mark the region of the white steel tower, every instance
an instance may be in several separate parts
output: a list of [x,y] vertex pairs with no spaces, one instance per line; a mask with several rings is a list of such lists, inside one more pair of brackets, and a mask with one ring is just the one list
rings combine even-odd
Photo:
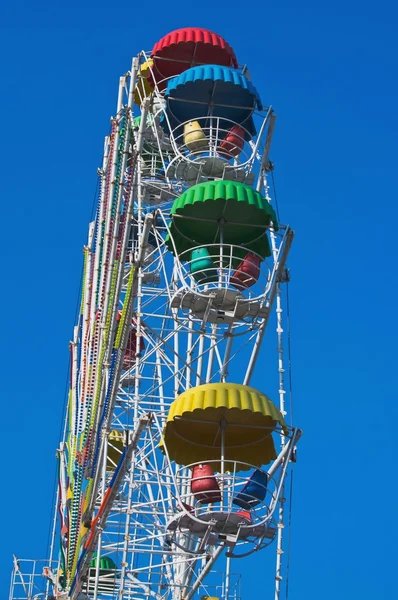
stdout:
[[[301,432],[286,420],[284,372],[282,289],[288,277],[286,261],[293,238],[292,229],[280,224],[271,202],[267,177],[273,166],[268,158],[276,116],[270,106],[264,107],[245,67],[240,69],[232,49],[223,38],[202,28],[183,28],[164,37],[149,53],[141,52],[120,81],[116,113],[104,145],[103,163],[99,171],[98,207],[84,250],[84,266],[80,314],[70,346],[70,389],[64,436],[58,450],[59,483],[57,502],[58,519],[48,562],[14,560],[10,600],[33,598],[147,600],[189,600],[200,597],[230,600],[240,598],[239,577],[235,575],[234,558],[248,556],[274,542],[276,550],[275,599],[281,598],[285,483]],[[250,386],[273,307],[276,311],[278,356],[275,362],[280,396],[272,401],[265,392]]]

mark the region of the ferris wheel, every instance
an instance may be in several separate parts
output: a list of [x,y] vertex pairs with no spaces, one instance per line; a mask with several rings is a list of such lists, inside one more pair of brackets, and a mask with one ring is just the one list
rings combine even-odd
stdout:
[[[268,157],[276,118],[271,106],[264,106],[246,68],[239,67],[234,51],[222,37],[202,28],[183,28],[169,34],[133,59],[131,70],[120,78],[117,106],[104,147],[95,220],[90,223],[84,263],[80,310],[70,347],[70,386],[64,436],[57,453],[59,479],[54,534],[48,563],[28,576],[15,558],[10,600],[28,598],[148,600],[235,599],[242,597],[233,561],[273,545],[276,552],[275,599],[281,598],[283,575],[283,542],[285,487],[301,431],[292,425],[285,405],[284,322],[282,291],[288,279],[286,263],[294,234],[290,227],[280,224],[267,181],[273,166]],[[261,348],[273,310],[276,315],[277,356],[275,370],[280,398],[267,396],[268,370],[261,389],[250,386],[256,368],[261,371]],[[37,580],[44,574],[44,588]]]

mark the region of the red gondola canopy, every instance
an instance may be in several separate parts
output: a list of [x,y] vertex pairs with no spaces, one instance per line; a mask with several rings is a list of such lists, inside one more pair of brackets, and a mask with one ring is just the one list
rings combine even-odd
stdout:
[[[234,51],[230,46],[221,36],[208,30],[200,28],[182,28],[168,34],[154,45],[151,55],[154,61],[153,69],[154,77],[158,83],[166,78],[175,76],[193,66],[207,64],[214,64],[237,68],[238,65]],[[161,85],[161,89],[166,87]]]

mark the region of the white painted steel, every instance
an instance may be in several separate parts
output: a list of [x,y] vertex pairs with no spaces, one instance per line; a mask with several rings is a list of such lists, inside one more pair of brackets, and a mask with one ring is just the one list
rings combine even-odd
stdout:
[[[203,284],[190,275],[190,261],[179,258],[173,239],[175,258],[167,249],[164,236],[169,233],[170,211],[173,199],[197,182],[209,179],[206,168],[220,168],[220,178],[251,182],[270,201],[266,177],[275,117],[271,107],[257,116],[259,135],[246,141],[240,157],[228,162],[216,151],[221,132],[220,119],[211,116],[202,124],[209,140],[209,155],[202,159],[185,144],[180,127],[166,135],[159,126],[163,94],[156,88],[150,98],[141,98],[141,121],[137,130],[133,121],[139,110],[133,105],[140,61],[148,57],[143,52],[132,63],[132,70],[120,79],[116,115],[112,120],[114,131],[105,139],[103,163],[99,172],[100,192],[96,218],[104,227],[103,240],[95,239],[94,224],[90,224],[86,267],[93,276],[85,278],[81,334],[74,328],[72,378],[78,381],[78,373],[86,373],[71,392],[71,420],[77,419],[81,430],[96,397],[99,407],[93,418],[93,441],[84,475],[92,478],[92,496],[84,513],[92,526],[83,539],[79,569],[64,591],[55,585],[55,595],[73,600],[84,598],[130,600],[189,600],[214,588],[221,600],[238,600],[240,596],[231,563],[234,557],[248,555],[272,543],[274,515],[278,515],[276,584],[275,599],[281,599],[283,504],[284,484],[293,445],[300,435],[292,429],[275,433],[282,450],[267,473],[274,486],[257,527],[241,522],[224,534],[211,519],[212,506],[205,514],[188,506],[196,502],[190,488],[189,470],[173,464],[164,445],[163,431],[170,405],[177,396],[192,386],[216,381],[250,384],[257,364],[275,298],[278,342],[278,367],[274,373],[279,385],[279,407],[284,412],[283,318],[280,281],[294,235],[288,226],[270,232],[272,256],[262,263],[259,279],[251,288],[236,291],[231,282],[234,260],[241,248],[222,243],[207,246],[219,258],[218,281]],[[231,473],[222,451],[218,472],[224,502],[218,510],[219,518],[229,520],[225,507],[234,514],[233,491],[250,476],[236,463]],[[125,433],[126,464],[120,461],[115,490],[110,487],[116,469],[108,461],[108,435],[113,429]],[[66,433],[59,449],[64,462],[63,448],[76,451],[78,441]],[[103,573],[101,558],[110,557],[116,565],[115,573]],[[18,570],[14,569],[9,600],[18,600],[17,587]],[[262,391],[269,394],[275,383],[271,372],[266,372]],[[131,330],[135,330],[135,356],[126,350]],[[61,489],[62,507],[66,504],[67,483],[63,475]],[[79,357],[76,350],[82,339],[87,339],[85,354]],[[39,576],[35,573],[25,576],[26,586]],[[52,559],[56,529],[54,525],[51,552]],[[96,551],[95,567],[89,566]],[[103,295],[98,311],[98,293]],[[121,309],[126,317],[118,321]],[[52,562],[54,573],[60,567]]]

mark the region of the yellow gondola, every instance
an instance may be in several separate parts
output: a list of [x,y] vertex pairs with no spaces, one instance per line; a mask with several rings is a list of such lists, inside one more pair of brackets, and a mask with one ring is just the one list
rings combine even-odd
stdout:
[[194,152],[205,151],[208,147],[208,141],[205,134],[198,121],[190,121],[184,125],[184,143],[188,150]]

